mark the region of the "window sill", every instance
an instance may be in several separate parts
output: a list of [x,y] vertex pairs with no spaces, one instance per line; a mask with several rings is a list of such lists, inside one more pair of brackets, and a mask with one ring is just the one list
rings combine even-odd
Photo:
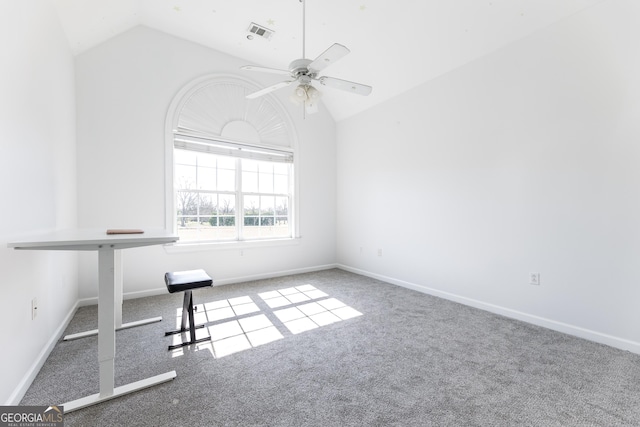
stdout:
[[178,243],[164,246],[165,252],[170,254],[177,253],[200,252],[207,251],[230,250],[267,247],[273,247],[297,245],[299,244],[301,237],[291,238],[249,241],[235,242],[211,242],[199,243],[195,242],[183,243]]

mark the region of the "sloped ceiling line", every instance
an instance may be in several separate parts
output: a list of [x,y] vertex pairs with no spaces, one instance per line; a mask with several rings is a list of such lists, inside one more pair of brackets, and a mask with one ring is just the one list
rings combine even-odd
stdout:
[[[360,0],[353,2],[338,0],[306,0],[307,56],[313,59],[332,43],[340,43],[348,47],[352,52],[331,67],[331,75],[341,79],[361,81],[376,88],[369,97],[358,97],[332,90],[323,91],[323,103],[336,121],[342,120],[481,57],[605,0],[400,0],[392,2],[381,0]],[[290,62],[300,57],[301,37],[301,6],[299,0],[248,0],[238,1],[204,0],[54,0],[72,51],[77,55],[138,25],[143,25],[245,60],[249,63],[275,68],[286,68]],[[252,21],[276,31],[269,41],[257,38],[247,40],[247,29]]]

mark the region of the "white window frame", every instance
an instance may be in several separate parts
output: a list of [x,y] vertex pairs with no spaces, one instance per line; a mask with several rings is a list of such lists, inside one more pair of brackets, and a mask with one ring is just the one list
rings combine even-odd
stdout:
[[[214,243],[284,239],[293,238],[294,222],[292,207],[294,203],[293,190],[293,180],[295,173],[293,166],[294,154],[291,149],[266,147],[221,139],[222,138],[209,138],[176,131],[174,138],[174,149],[180,149],[197,153],[204,153],[227,157],[235,160],[235,190],[216,191],[193,188],[192,192],[200,194],[233,194],[235,198],[235,239],[190,240],[184,243]],[[245,211],[244,196],[263,196],[284,197],[288,198],[287,209],[287,236],[282,236],[246,238],[245,229]],[[249,192],[243,190],[243,169],[241,165],[243,160],[253,160],[283,164],[289,166],[289,185],[286,193],[281,194],[261,192]],[[178,193],[181,189],[176,188],[174,183],[174,193]],[[175,223],[179,222],[176,208]]]
[[[297,147],[297,140],[292,120],[278,100],[267,94],[265,98],[277,115],[276,119],[281,120],[287,130],[290,145],[286,147],[252,142],[246,143],[228,140],[217,136],[206,136],[206,140],[215,139],[232,150],[254,146],[262,148],[262,151],[270,151],[275,155],[287,155],[293,157],[292,166],[292,180],[291,203],[289,215],[291,223],[291,237],[266,239],[225,241],[211,241],[201,242],[197,241],[179,242],[168,251],[183,250],[194,251],[282,245],[296,244],[299,239],[299,223],[298,216],[299,208],[298,185],[299,177]],[[165,228],[177,234],[177,214],[174,184],[174,158],[173,153],[177,134],[183,138],[187,135],[192,142],[197,142],[197,137],[203,137],[196,132],[191,132],[178,129],[178,121],[181,110],[192,94],[213,82],[223,83],[228,82],[245,87],[249,93],[258,90],[259,86],[248,80],[234,76],[209,75],[199,78],[183,87],[174,98],[168,110],[165,126]],[[249,150],[245,151],[248,157],[252,157]]]

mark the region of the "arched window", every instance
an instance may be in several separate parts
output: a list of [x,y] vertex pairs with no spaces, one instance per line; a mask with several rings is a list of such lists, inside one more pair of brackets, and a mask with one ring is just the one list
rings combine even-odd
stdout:
[[257,90],[256,86],[242,78],[226,76],[207,76],[190,83],[177,94],[169,109],[166,126],[167,224],[171,224],[183,243],[241,241],[292,238],[296,236],[295,159],[295,134],[290,118],[277,100],[269,96],[248,100],[246,95]]

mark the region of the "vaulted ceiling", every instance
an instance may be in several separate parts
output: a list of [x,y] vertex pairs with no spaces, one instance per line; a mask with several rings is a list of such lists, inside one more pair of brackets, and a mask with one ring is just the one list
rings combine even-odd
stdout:
[[[334,43],[341,43],[352,51],[321,74],[371,85],[374,92],[365,97],[323,87],[323,103],[337,121],[344,119],[516,41],[556,22],[604,0],[306,0],[306,58],[313,59]],[[108,39],[138,25],[144,25],[243,59],[249,64],[286,69],[291,61],[302,57],[302,4],[300,0],[54,0],[63,27],[73,52],[79,54]],[[268,41],[257,36],[249,41],[247,30],[252,22],[275,32]],[[283,78],[273,74],[273,84]]]

